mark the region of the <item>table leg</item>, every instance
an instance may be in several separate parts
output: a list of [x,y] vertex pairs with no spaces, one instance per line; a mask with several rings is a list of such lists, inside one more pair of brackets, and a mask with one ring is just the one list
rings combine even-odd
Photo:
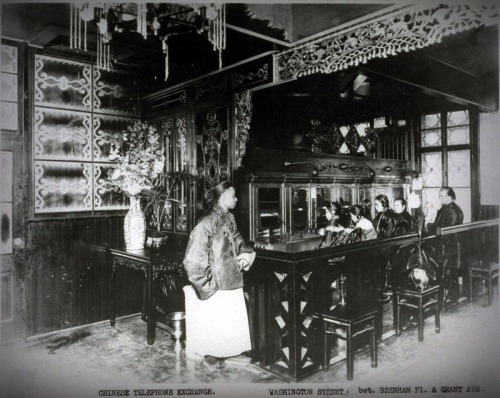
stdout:
[[149,345],[154,344],[155,336],[155,315],[154,284],[153,263],[150,261],[147,267],[147,341]]
[[353,377],[353,372],[354,354],[353,349],[352,332],[351,325],[347,325],[346,336],[346,351],[347,373],[347,379],[352,381]]

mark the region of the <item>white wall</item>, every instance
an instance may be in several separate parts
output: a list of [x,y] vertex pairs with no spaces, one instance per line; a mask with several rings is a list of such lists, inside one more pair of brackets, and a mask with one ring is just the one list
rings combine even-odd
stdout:
[[481,113],[479,123],[480,135],[479,133],[480,167],[479,173],[480,177],[480,192],[482,205],[489,205],[500,204],[500,112],[492,113]]

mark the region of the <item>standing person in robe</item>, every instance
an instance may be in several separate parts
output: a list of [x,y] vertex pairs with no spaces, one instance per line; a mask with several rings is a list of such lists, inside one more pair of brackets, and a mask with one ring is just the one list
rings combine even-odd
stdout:
[[243,239],[237,229],[234,217],[230,210],[235,208],[237,201],[234,188],[229,181],[223,181],[210,190],[207,196],[209,211],[191,232],[183,263],[191,285],[184,287],[186,303],[186,355],[190,357],[203,356],[203,363],[210,369],[222,367],[225,358],[234,357],[251,350],[250,330],[243,288],[243,273],[249,269],[255,258],[255,252]]

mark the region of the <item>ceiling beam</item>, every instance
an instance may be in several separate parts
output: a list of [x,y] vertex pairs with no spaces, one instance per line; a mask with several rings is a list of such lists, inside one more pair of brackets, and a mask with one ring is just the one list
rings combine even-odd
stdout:
[[417,83],[388,73],[365,67],[357,67],[361,70],[369,74],[374,74],[393,81],[414,87],[426,94],[442,98],[454,103],[465,106],[472,106],[477,107],[481,110],[479,111],[490,112],[496,111],[496,108],[476,101],[445,92],[440,88],[434,88]]

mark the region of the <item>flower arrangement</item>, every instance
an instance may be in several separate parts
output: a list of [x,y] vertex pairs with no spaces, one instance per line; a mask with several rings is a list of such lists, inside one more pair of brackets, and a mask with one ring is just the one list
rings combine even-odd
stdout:
[[158,182],[159,176],[164,172],[165,162],[165,158],[162,152],[160,140],[160,135],[156,126],[145,122],[138,121],[128,127],[124,131],[113,135],[114,142],[111,143],[109,160],[116,162],[116,164],[109,176],[109,180],[118,188],[128,196],[135,196],[144,191],[151,190]]
[[163,217],[167,209],[166,202],[181,203],[180,200],[175,199],[175,193],[179,188],[182,181],[191,182],[197,178],[185,171],[173,172],[165,172],[165,159],[160,141],[160,134],[156,126],[145,122],[136,122],[120,133],[114,134],[114,141],[111,145],[109,160],[117,162],[109,176],[109,180],[120,190],[130,197],[134,197],[138,199],[145,199],[144,212],[150,215],[151,225],[156,228],[156,236],[161,230]]

